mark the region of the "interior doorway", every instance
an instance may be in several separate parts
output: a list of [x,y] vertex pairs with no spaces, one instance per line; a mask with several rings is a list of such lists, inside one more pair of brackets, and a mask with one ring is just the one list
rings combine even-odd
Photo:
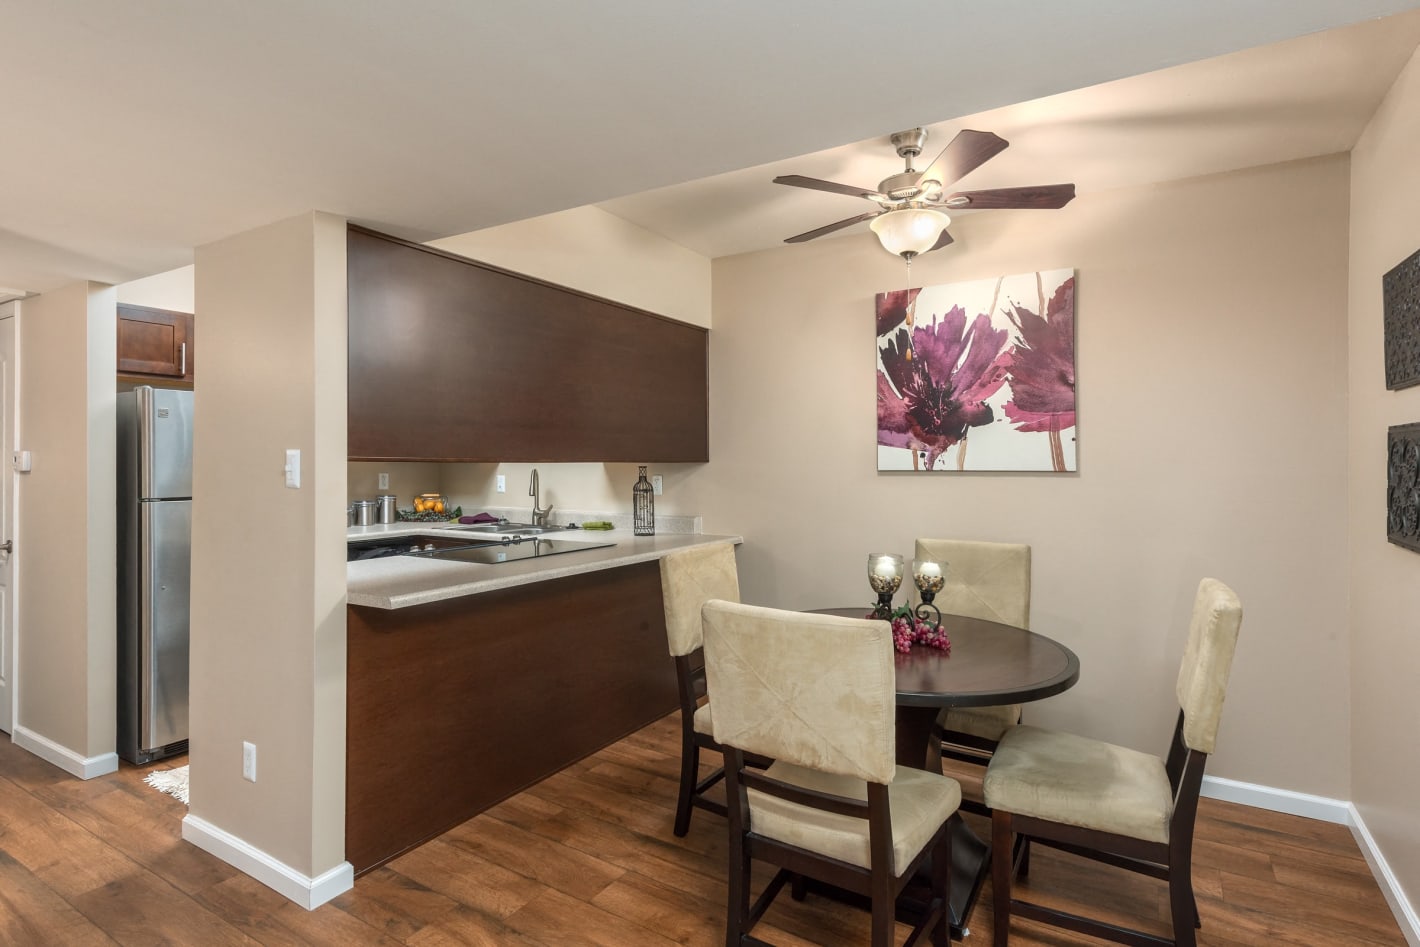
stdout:
[[16,346],[19,303],[12,301],[0,305],[0,729],[9,734],[13,731],[16,690],[14,679],[16,616],[14,582],[16,568],[14,547],[16,506],[15,501],[15,481],[17,465],[11,462],[18,447],[17,432],[17,373]]

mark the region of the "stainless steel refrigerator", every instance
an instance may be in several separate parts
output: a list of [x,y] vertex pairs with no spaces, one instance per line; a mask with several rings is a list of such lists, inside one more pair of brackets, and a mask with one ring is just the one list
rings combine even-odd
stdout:
[[132,763],[143,763],[186,751],[188,734],[189,676],[189,616],[193,392],[141,386],[118,395],[117,425],[118,561],[118,753]]

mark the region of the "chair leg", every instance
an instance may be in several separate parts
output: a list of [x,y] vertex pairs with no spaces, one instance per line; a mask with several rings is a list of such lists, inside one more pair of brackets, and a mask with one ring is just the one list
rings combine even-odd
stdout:
[[1030,865],[1030,855],[1031,851],[1030,840],[1028,837],[1022,837],[1020,843],[1020,856],[1017,862],[1015,876],[1022,879],[1028,877]]
[[960,820],[960,815],[954,815],[948,823],[932,853],[932,897],[941,901],[941,914],[931,933],[933,947],[950,947],[951,928],[950,888],[952,860],[952,837],[956,822]]
[[801,902],[806,899],[807,891],[807,883],[805,877],[801,874],[793,874],[791,885],[791,899],[797,902]]
[[992,839],[993,941],[994,947],[1007,947],[1011,915],[1012,853],[1012,819],[1010,813],[997,809],[992,812]]
[[749,855],[742,838],[732,831],[729,860],[728,903],[726,934],[726,947],[740,947],[748,930],[750,907],[749,885],[751,868]]
[[1199,921],[1191,879],[1191,859],[1187,852],[1171,854],[1168,878],[1171,920],[1175,947],[1196,947],[1195,929]]
[[895,901],[891,885],[891,875],[885,868],[875,874],[883,875],[885,883],[880,884],[875,876],[872,887],[871,947],[891,947],[894,938],[895,914]]
[[693,805],[693,798],[697,781],[699,760],[699,747],[692,736],[683,733],[679,792],[673,833],[678,837],[687,836]]

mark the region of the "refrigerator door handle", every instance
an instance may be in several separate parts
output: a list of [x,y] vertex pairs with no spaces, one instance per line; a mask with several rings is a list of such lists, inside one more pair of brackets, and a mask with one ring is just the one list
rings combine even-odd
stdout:
[[140,695],[138,719],[140,748],[147,748],[152,722],[154,659],[153,639],[155,586],[154,549],[152,530],[152,503],[138,502],[140,524],[139,537],[141,566],[138,663],[139,667]]

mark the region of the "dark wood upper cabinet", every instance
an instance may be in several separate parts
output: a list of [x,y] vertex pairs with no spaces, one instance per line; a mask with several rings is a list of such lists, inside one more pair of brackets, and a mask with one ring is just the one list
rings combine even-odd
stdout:
[[117,308],[117,372],[122,375],[140,375],[192,381],[194,362],[194,322],[192,314],[154,308],[120,304]]
[[348,450],[351,460],[408,460],[546,462],[702,462],[708,460],[707,330],[409,242],[352,226],[348,237],[349,373]]

